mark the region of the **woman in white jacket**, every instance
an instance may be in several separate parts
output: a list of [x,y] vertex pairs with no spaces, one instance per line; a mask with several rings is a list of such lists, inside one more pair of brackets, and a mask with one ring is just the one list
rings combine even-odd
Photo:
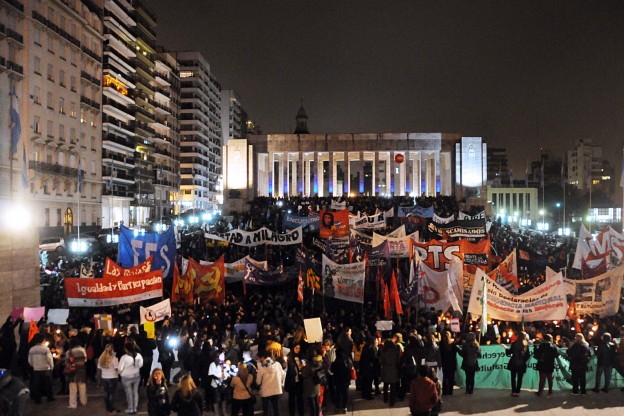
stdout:
[[128,406],[125,413],[130,414],[136,414],[138,406],[140,377],[140,370],[143,365],[143,358],[138,351],[138,348],[134,342],[127,342],[124,347],[125,353],[119,361],[118,372],[119,373],[126,397]]
[[273,361],[270,357],[266,357],[267,353],[263,352],[259,358],[260,364],[257,372],[256,383],[261,386],[259,391],[262,401],[263,414],[266,416],[279,416],[279,399],[283,392],[283,388],[286,372],[280,363]]

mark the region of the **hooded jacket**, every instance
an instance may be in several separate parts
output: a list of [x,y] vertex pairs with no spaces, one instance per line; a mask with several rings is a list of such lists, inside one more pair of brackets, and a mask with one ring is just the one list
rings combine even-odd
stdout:
[[256,383],[261,386],[259,391],[261,397],[268,397],[282,394],[286,373],[286,372],[281,365],[270,358],[265,358],[261,365],[259,366],[256,378]]

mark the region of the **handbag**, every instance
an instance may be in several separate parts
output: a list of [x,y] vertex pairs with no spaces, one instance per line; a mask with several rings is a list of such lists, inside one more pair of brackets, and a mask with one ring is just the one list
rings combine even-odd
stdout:
[[257,400],[256,398],[249,388],[243,381],[241,378],[241,381],[247,391],[250,395],[250,397],[252,405],[253,406],[255,405]]

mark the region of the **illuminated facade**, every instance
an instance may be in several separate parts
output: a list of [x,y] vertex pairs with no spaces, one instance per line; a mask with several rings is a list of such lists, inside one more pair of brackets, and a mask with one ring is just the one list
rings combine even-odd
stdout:
[[462,137],[460,141],[455,144],[455,183],[456,187],[455,194],[460,198],[479,198],[483,197],[484,189],[487,183],[487,146],[483,141],[481,137]]
[[386,196],[397,195],[453,195],[453,145],[461,139],[461,135],[441,133],[384,133],[380,134],[282,134],[249,136],[245,139],[232,141],[224,148],[224,159],[227,208],[237,210],[235,199],[248,200],[258,196],[270,196],[280,197],[288,195],[317,196],[370,195]]

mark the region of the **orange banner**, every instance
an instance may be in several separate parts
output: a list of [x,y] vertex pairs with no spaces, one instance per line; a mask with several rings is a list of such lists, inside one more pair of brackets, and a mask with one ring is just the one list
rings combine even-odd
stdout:
[[104,278],[108,278],[127,277],[141,275],[152,271],[151,269],[152,267],[153,255],[152,255],[142,263],[132,267],[128,268],[124,268],[115,263],[114,261],[107,257],[106,259],[104,272],[103,275]]

